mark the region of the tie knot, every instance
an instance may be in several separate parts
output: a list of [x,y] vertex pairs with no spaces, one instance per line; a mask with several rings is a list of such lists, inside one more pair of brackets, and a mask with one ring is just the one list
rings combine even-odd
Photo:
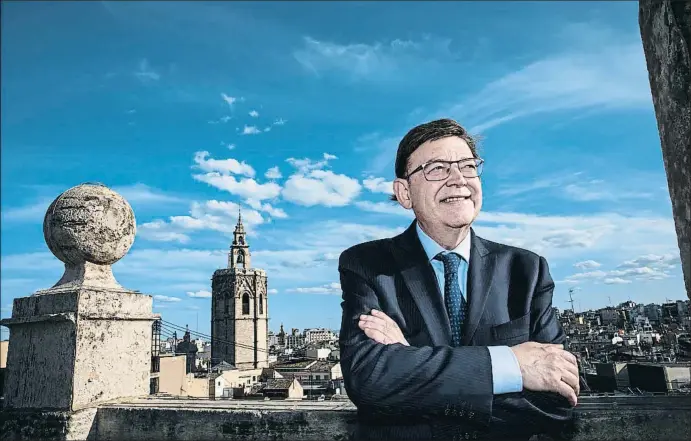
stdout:
[[458,270],[459,265],[463,259],[461,256],[453,252],[449,252],[445,253],[443,252],[434,257],[435,259],[440,260],[444,263],[445,270],[449,270],[454,272]]

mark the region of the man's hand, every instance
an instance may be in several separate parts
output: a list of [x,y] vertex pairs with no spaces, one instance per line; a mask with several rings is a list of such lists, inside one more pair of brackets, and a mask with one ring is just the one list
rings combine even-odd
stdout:
[[396,322],[382,312],[377,310],[372,310],[371,315],[362,314],[358,324],[368,337],[379,343],[386,344],[392,344],[399,343],[409,347],[409,345]]
[[568,399],[572,406],[577,405],[577,397],[580,391],[579,375],[576,357],[569,352],[564,350],[562,344],[545,344],[534,342],[527,342],[511,347],[518,361],[523,379],[524,388],[533,391],[549,391],[558,393]]

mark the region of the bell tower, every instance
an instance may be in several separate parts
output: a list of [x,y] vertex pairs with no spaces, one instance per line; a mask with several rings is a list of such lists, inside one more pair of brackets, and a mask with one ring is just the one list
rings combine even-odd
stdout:
[[239,211],[238,223],[237,224],[233,234],[234,236],[228,257],[228,268],[250,268],[251,266],[250,253],[246,238],[246,234],[242,221],[241,212]]
[[227,268],[216,270],[212,278],[212,297],[211,326],[212,345],[211,362],[212,366],[224,361],[233,365],[239,369],[250,369],[268,367],[268,326],[267,277],[264,270],[251,267],[251,255],[240,211],[233,235],[233,239],[228,255]]

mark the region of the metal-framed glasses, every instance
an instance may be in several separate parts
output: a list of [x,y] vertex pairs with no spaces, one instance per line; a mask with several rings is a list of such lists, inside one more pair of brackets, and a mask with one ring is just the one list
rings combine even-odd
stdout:
[[460,173],[466,178],[473,178],[478,177],[482,174],[484,160],[477,158],[467,158],[456,161],[436,160],[424,163],[409,173],[406,177],[406,180],[415,173],[422,170],[425,177],[428,181],[438,181],[446,179],[450,174],[452,165],[457,163]]

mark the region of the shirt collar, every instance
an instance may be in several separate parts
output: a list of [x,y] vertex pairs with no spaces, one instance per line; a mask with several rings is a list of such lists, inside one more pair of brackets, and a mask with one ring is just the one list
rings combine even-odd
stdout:
[[[427,256],[430,261],[434,259],[435,256],[442,252],[448,252],[446,250],[432,239],[420,228],[419,223],[416,222],[416,231]],[[454,249],[448,251],[457,253],[469,263],[471,242],[471,234],[469,232],[460,244]]]

